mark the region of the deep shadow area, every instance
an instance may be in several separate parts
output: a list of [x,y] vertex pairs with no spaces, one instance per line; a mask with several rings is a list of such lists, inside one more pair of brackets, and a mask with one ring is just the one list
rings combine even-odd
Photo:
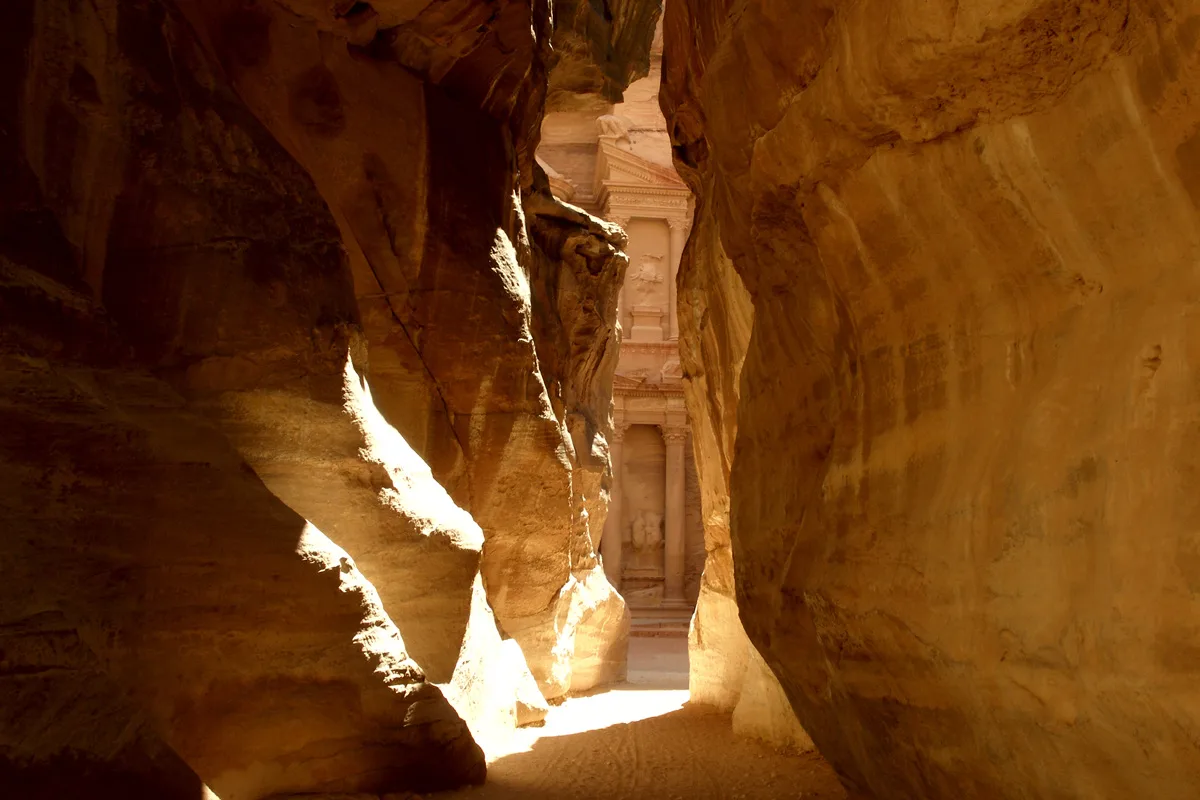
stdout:
[[689,706],[662,716],[564,736],[538,739],[530,751],[503,757],[490,765],[487,783],[483,786],[428,796],[435,799],[474,798],[481,800],[567,800],[597,798],[608,800],[690,800],[694,798],[806,798],[840,800],[848,798],[831,767],[817,754],[783,755],[753,740],[734,737],[730,716],[701,707]]

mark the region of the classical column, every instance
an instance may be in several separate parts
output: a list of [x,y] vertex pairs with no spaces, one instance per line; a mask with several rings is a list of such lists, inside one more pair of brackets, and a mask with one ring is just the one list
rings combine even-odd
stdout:
[[677,341],[679,336],[678,315],[677,277],[687,233],[687,224],[685,220],[677,218],[670,218],[668,224],[670,229],[671,271],[669,286],[669,340]]
[[664,604],[675,605],[685,603],[684,588],[685,554],[685,472],[684,451],[687,435],[687,428],[663,426],[662,431],[666,451],[665,470],[665,537],[664,560]]
[[609,447],[613,480],[610,487],[609,506],[600,544],[602,562],[609,581],[619,592],[622,572],[623,499],[622,495],[623,441],[628,425],[615,425]]

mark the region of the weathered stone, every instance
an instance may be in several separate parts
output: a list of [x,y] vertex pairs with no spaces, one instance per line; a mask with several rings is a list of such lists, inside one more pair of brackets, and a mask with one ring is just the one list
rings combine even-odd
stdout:
[[21,565],[0,607],[61,611],[108,675],[192,769],[226,800],[256,798],[282,789],[429,787],[483,779],[483,758],[462,721],[406,654],[398,632],[348,555],[266,489],[224,437],[169,385],[292,387],[305,375],[304,390],[315,403],[341,397],[342,329],[354,322],[353,298],[332,219],[304,173],[221,84],[185,22],[160,2],[129,2],[113,7],[104,21],[84,6],[27,16],[15,29],[15,52],[31,54],[65,46],[75,60],[32,59],[12,74],[36,100],[21,114],[9,83],[2,124],[10,131],[2,161],[6,183],[3,249],[3,451],[4,562]]
[[690,407],[700,410],[692,415],[703,511],[706,558],[696,610],[689,632],[689,684],[691,701],[733,712],[734,730],[785,750],[811,750],[812,744],[788,704],[781,704],[782,689],[747,637],[739,615],[735,593],[734,563],[729,520],[729,476],[736,433],[741,370],[753,323],[753,309],[749,295],[722,248],[710,218],[700,212],[697,230],[686,251],[688,268],[680,272],[681,360],[685,375],[685,389]]
[[[524,197],[529,241],[518,243],[530,259],[531,328],[550,409],[561,422],[564,463],[569,466],[569,527],[547,529],[536,509],[527,509],[514,520],[545,536],[566,536],[566,560],[531,565],[529,575],[553,567],[547,587],[557,587],[551,597],[527,591],[511,565],[523,563],[515,552],[528,551],[528,542],[513,525],[513,512],[495,503],[478,513],[497,522],[485,546],[485,580],[494,575],[496,585],[514,601],[520,598],[524,616],[499,617],[505,631],[519,642],[546,697],[551,699],[569,691],[582,691],[625,677],[629,616],[623,600],[610,585],[599,566],[595,546],[603,529],[607,506],[602,484],[609,469],[607,438],[611,437],[612,379],[617,357],[616,307],[619,288],[628,261],[621,249],[627,241],[621,229],[554,199],[540,170],[532,193]],[[512,480],[522,479],[524,493],[529,497],[531,470],[513,472]],[[546,497],[544,512],[556,520],[557,492]],[[509,520],[507,529],[498,524],[502,514]]]
[[0,721],[0,786],[7,796],[25,798],[88,797],[109,798],[153,797],[168,800],[203,800],[214,797],[182,759],[167,746],[127,693],[104,671],[95,655],[59,611],[45,611],[20,619],[6,620],[0,627]]
[[[471,733],[516,723],[518,701],[536,707],[496,624],[525,642],[531,665],[550,693],[591,686],[622,675],[627,613],[596,567],[588,517],[602,523],[615,288],[624,266],[620,231],[537,200],[533,156],[546,86],[550,16],[542,4],[461,1],[436,4],[122,0],[96,5],[18,0],[0,39],[0,466],[7,488],[0,500],[8,528],[0,558],[19,567],[0,593],[0,624],[58,615],[97,661],[51,689],[83,707],[111,684],[111,748],[93,747],[109,728],[74,736],[66,716],[26,751],[7,750],[0,794],[25,786],[45,764],[81,753],[76,781],[131,779],[198,796],[201,778],[226,800],[273,794],[432,788],[482,780],[485,764]],[[28,739],[40,717],[5,716],[0,745]],[[514,674],[493,691],[489,675],[507,669]]]
[[601,6],[582,0],[556,0],[553,4],[554,26],[552,41],[554,50],[547,102],[550,109],[563,110],[569,108],[594,107],[622,100],[622,91],[637,79],[646,76],[649,66],[648,32],[654,30],[662,9],[660,0],[608,0]]
[[[579,469],[590,469],[563,438],[568,415],[582,412],[589,427],[579,445],[590,451],[592,439],[607,430],[611,376],[604,316],[618,269],[619,231],[599,228],[582,217],[559,223],[572,234],[541,256],[543,216],[527,175],[513,171],[514,128],[541,107],[493,106],[495,97],[453,79],[483,56],[474,49],[452,67],[415,59],[402,31],[448,23],[465,32],[467,23],[439,9],[430,20],[420,15],[363,50],[327,50],[316,31],[339,30],[326,9],[298,20],[266,5],[259,9],[268,41],[263,58],[245,64],[219,34],[248,13],[241,4],[188,5],[197,24],[208,27],[243,99],[309,170],[333,209],[349,254],[371,367],[371,390],[379,409],[433,469],[433,474],[482,527],[489,544],[483,551],[484,584],[502,629],[521,641],[536,675],[550,695],[591,683],[549,676],[558,653],[574,650],[554,629],[555,605],[573,571],[588,569],[588,527],[575,502],[600,503],[599,484],[589,489]],[[531,39],[495,67],[533,84],[543,44]],[[322,98],[338,125],[314,125],[295,95]],[[463,560],[457,589],[460,629],[469,603],[471,571]],[[585,635],[621,636],[621,625],[585,623]],[[367,518],[324,493],[331,508],[363,523]],[[458,653],[445,649],[435,675],[448,676]],[[512,19],[518,4],[506,4],[499,18]],[[274,90],[278,84],[296,87],[290,99]],[[291,496],[313,497],[312,487],[299,486]],[[318,481],[293,458],[303,481]],[[398,138],[396,119],[409,120]],[[438,38],[453,38],[453,31],[438,30]],[[375,575],[377,561],[361,561]],[[528,212],[532,239],[524,231]]]
[[1198,244],[1193,140],[1200,113],[1186,98],[1197,80],[1196,5],[1190,2],[762,3],[680,2],[668,4],[663,98],[681,171],[701,200],[682,278],[700,287],[719,252],[727,254],[750,295],[754,328],[744,352],[719,349],[729,317],[701,307],[692,345],[703,368],[691,406],[728,432],[729,398],[736,396],[736,438],[697,444],[703,471],[715,457],[730,465],[731,527],[738,605],[749,636],[776,674],[809,735],[851,786],[883,797],[1190,797],[1200,764],[1187,732],[1198,724],[1190,643],[1199,617],[1192,538],[1197,518],[1188,477],[1196,472],[1193,305]]
[[[182,409],[182,400],[147,375],[48,364],[26,355],[5,357],[4,478],[18,492],[5,496],[4,513],[12,534],[5,541],[4,561],[21,567],[5,590],[4,607],[61,608],[97,654],[104,671],[128,691],[176,751],[224,798],[256,798],[277,789],[343,784],[348,788],[451,784],[482,778],[483,762],[460,719],[405,655],[400,635],[347,555],[270,494],[209,425]],[[14,501],[37,493],[49,475],[62,487],[35,508]],[[37,580],[52,568],[57,581]]]

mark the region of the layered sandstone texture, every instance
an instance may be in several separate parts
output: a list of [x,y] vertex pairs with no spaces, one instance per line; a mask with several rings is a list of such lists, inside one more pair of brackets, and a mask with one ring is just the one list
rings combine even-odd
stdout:
[[[1192,797],[1199,778],[1196,638],[1200,625],[1200,561],[1196,556],[1200,334],[1197,324],[1200,180],[1200,2],[1143,0],[1083,2],[679,0],[666,7],[663,100],[680,170],[698,196],[697,218],[681,276],[693,421],[707,416],[714,435],[696,441],[703,475],[728,468],[732,552],[741,620],[816,744],[850,786],[883,798]],[[743,354],[732,346],[749,320],[700,292],[725,257],[745,287],[754,325]]]
[[650,51],[646,33],[654,31],[660,18],[662,3],[657,0],[604,0],[601,4],[591,0],[553,0],[550,6],[554,16],[553,53],[549,78],[548,105],[557,110],[588,107],[597,108],[622,100],[624,90],[637,79],[645,77],[650,67]]
[[704,534],[705,558],[696,608],[689,627],[689,685],[691,702],[732,712],[735,732],[762,740],[781,750],[810,751],[814,744],[799,723],[776,678],[747,637],[739,615],[735,589],[735,572],[730,530],[729,482],[736,436],[741,372],[753,324],[753,307],[748,293],[720,244],[718,228],[707,211],[703,192],[697,202],[696,226],[689,241],[679,279],[680,355],[696,453]]
[[0,510],[0,560],[10,570],[0,590],[0,680],[13,704],[0,715],[0,795],[260,798],[274,794],[435,788],[483,780],[485,762],[475,739],[545,712],[531,685],[550,697],[621,677],[629,615],[598,567],[591,538],[603,523],[617,291],[625,266],[622,231],[554,201],[533,161],[555,35],[547,7],[522,2],[362,3],[122,0],[95,5],[56,0],[18,0],[0,36]]

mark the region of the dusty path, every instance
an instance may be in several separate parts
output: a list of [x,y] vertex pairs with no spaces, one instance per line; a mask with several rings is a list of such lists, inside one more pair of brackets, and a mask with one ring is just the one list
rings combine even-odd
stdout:
[[577,800],[597,798],[604,800],[656,800],[804,798],[842,800],[847,797],[829,766],[816,754],[793,756],[780,754],[755,742],[733,737],[729,715],[686,706],[686,649],[680,672],[673,642],[634,640],[629,683],[606,692],[572,699],[553,710],[544,728],[521,731],[509,754],[490,752],[489,778],[485,786],[428,796],[429,800]]

